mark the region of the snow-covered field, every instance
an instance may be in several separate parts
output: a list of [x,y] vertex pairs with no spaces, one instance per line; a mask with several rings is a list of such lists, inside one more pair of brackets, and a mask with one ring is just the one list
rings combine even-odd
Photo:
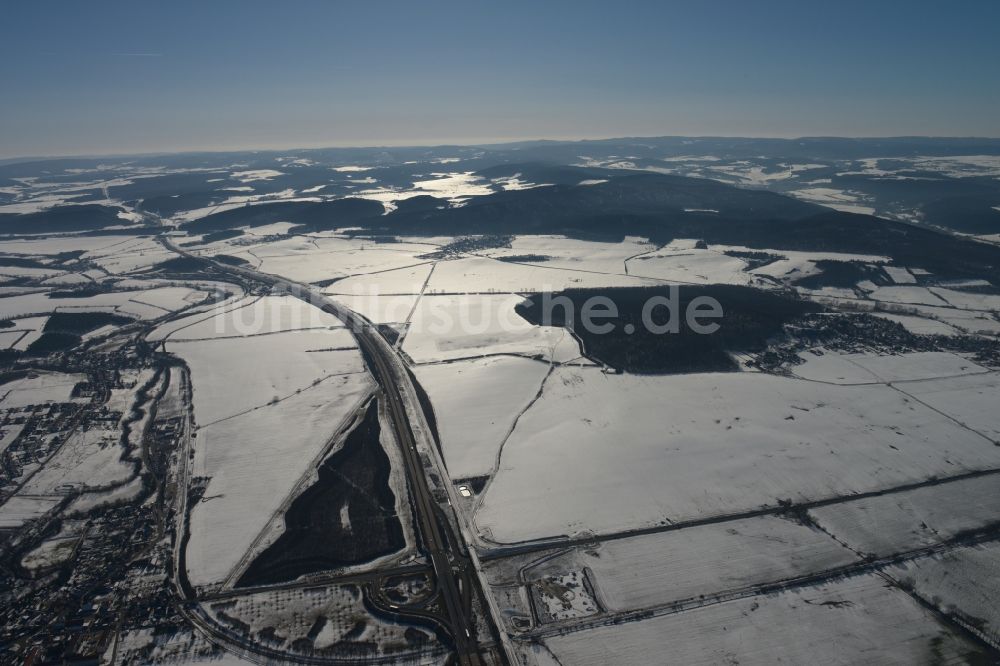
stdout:
[[821,348],[817,348],[799,353],[803,363],[791,367],[792,375],[802,379],[826,383],[848,385],[880,383],[878,379],[870,372],[852,361],[852,354],[845,354],[835,351]]
[[39,284],[46,286],[76,286],[92,284],[93,280],[82,273],[63,273],[43,281]]
[[46,292],[40,292],[0,298],[0,310],[8,317],[23,317],[27,315],[37,315],[55,312],[117,312],[126,316],[143,319],[153,319],[164,316],[170,312],[199,302],[208,296],[205,292],[185,287],[156,287],[151,289],[108,292],[80,298],[70,297],[59,297],[51,298]]
[[[325,289],[326,293],[342,295],[420,293],[426,287],[427,294],[480,293],[527,293],[571,288],[658,285],[666,281],[748,283],[753,277],[742,272],[745,265],[742,260],[725,256],[713,251],[665,249],[662,257],[647,254],[655,251],[655,247],[641,239],[629,238],[620,243],[584,241],[555,236],[520,236],[511,241],[511,248],[490,248],[472,254],[436,261],[421,259],[420,255],[434,250],[433,246],[413,247],[388,243],[366,253],[391,252],[409,259],[399,267],[392,262],[382,264],[382,270],[374,271],[374,266],[354,271],[354,276],[339,280]],[[343,276],[340,265],[334,263],[323,266],[326,279]],[[343,271],[357,267],[344,266]],[[435,242],[447,239],[426,239]]]
[[241,293],[221,302],[193,308],[190,313],[163,323],[148,334],[145,338],[152,342],[159,342],[172,338],[173,336],[184,337],[182,332],[200,323],[211,320],[232,310],[250,305],[260,297],[253,296],[245,297]]
[[968,334],[983,334],[996,336],[1000,335],[1000,321],[993,317],[992,313],[943,307],[929,306],[919,306],[912,306],[918,314],[942,321]]
[[6,423],[0,430],[0,454],[2,454],[17,438],[23,430],[25,424],[21,423]]
[[889,258],[885,256],[817,251],[800,251],[750,248],[745,246],[717,245],[710,245],[708,249],[717,252],[764,253],[779,257],[777,260],[749,271],[753,275],[771,277],[777,279],[799,279],[823,272],[816,264],[820,261],[858,262],[870,264],[883,264],[889,262]]
[[976,546],[960,548],[931,556],[910,561],[887,570],[889,574],[914,590],[920,597],[929,601],[942,611],[955,615],[979,631],[995,645],[1000,639],[1000,543],[992,542]]
[[[751,186],[764,186],[771,182],[787,180],[800,172],[822,167],[825,165],[815,164],[780,164],[776,170],[753,164],[745,159],[728,164],[720,165],[709,164],[706,168],[706,173],[727,176],[719,179],[728,182],[734,181]],[[682,161],[703,162],[710,162],[718,160],[713,157],[695,157]],[[671,158],[663,160],[669,162],[683,160]]]
[[449,475],[455,479],[485,475],[492,472],[498,450],[519,415],[534,398],[549,370],[547,363],[529,359],[512,357],[492,357],[483,359],[417,366],[413,371],[431,401]]
[[944,335],[951,336],[958,335],[959,331],[955,327],[943,322],[928,318],[905,315],[900,315],[877,312],[872,312],[871,314],[878,317],[899,323],[908,331],[915,334],[924,335]]
[[261,181],[266,181],[285,174],[280,171],[272,169],[260,169],[254,170],[235,171],[230,174],[231,177],[243,183],[247,183]]
[[355,297],[363,295],[413,295],[421,292],[433,268],[433,263],[428,262],[414,266],[350,277],[336,281],[324,290],[325,293]]
[[903,285],[906,284],[916,284],[916,279],[914,275],[904,267],[886,266],[884,269],[886,273],[890,276],[895,284]]
[[437,262],[428,284],[428,293],[520,293],[550,291],[556,291],[572,288],[653,285],[661,282],[624,275],[624,270],[613,273],[585,272],[580,270],[547,267],[545,262],[534,264],[509,263],[483,257],[469,257],[460,259]]
[[422,363],[497,354],[514,354],[526,356],[536,356],[563,362],[579,358],[581,354],[578,342],[568,331],[561,327],[535,326],[518,315],[513,308],[524,299],[516,294],[423,296],[416,306],[402,349],[417,363]]
[[1000,403],[1000,374],[993,372],[974,376],[944,378],[912,383],[905,386],[905,391],[910,395],[991,439],[1000,443],[1000,423],[997,422],[995,410]]
[[385,323],[402,323],[407,321],[418,298],[418,294],[407,294],[380,296],[369,294],[370,295],[333,295],[331,298],[376,324]]
[[110,274],[122,274],[144,269],[177,256],[176,254],[166,249],[153,238],[143,238],[131,238],[124,242],[85,253],[81,258],[92,261]]
[[0,214],[20,214],[35,213],[50,209],[55,206],[67,204],[72,204],[74,200],[84,195],[82,194],[65,194],[44,194],[33,196],[28,196],[11,203],[0,205]]
[[671,282],[713,284],[728,284],[747,285],[753,282],[753,276],[746,272],[747,264],[744,260],[707,249],[692,249],[677,251],[663,250],[642,255],[628,261],[629,275],[652,278]]
[[789,191],[788,194],[802,200],[814,203],[845,212],[872,215],[876,212],[871,205],[865,205],[864,196],[859,193],[827,187],[811,187]]
[[316,282],[355,275],[377,274],[428,262],[417,257],[434,249],[434,247],[417,243],[377,243],[367,240],[334,236],[312,235],[288,237],[276,240],[262,237],[260,241],[248,244],[246,238],[212,243],[199,248],[198,252],[207,255],[225,254],[242,258],[258,270],[301,282]]
[[15,344],[25,335],[26,331],[4,330],[0,332],[0,350],[8,349]]
[[775,517],[759,517],[653,534],[610,540],[545,559],[539,565],[525,568],[525,576],[532,579],[551,571],[587,569],[603,604],[611,611],[648,608],[725,592],[740,592],[761,584],[787,580],[840,567],[858,561],[857,556],[823,533],[787,519]]
[[952,289],[937,287],[932,287],[928,289],[934,294],[943,299],[952,306],[962,309],[996,312],[1000,312],[1000,296],[993,294],[984,294],[959,291]]
[[844,502],[809,510],[809,514],[820,526],[857,551],[882,556],[909,551],[940,543],[965,532],[980,529],[1000,521],[1000,475],[991,474],[982,477],[961,480],[895,493]]
[[[193,475],[210,477],[204,500],[192,511],[188,557],[191,579],[196,585],[218,582],[227,575],[266,526],[299,479],[307,472],[340,424],[366,399],[374,386],[352,335],[336,318],[290,297],[266,297],[230,304],[193,318],[185,327],[170,329],[166,349],[184,359],[191,371],[195,420],[200,426],[193,444],[195,454]],[[254,319],[261,322],[254,334],[246,335],[243,324]]]
[[73,389],[77,384],[87,380],[87,376],[80,374],[70,374],[51,372],[37,372],[23,378],[14,380],[0,385],[0,408],[9,409],[16,408],[37,404],[70,402]]
[[281,256],[263,256],[258,254],[259,261],[252,261],[260,271],[289,278],[301,282],[314,282],[353,275],[366,274],[406,267],[422,263],[423,260],[415,258],[414,254],[386,248],[392,246],[382,246],[376,249],[356,250],[326,253],[304,254],[292,254]]
[[42,517],[62,501],[64,497],[41,496],[25,496],[15,495],[0,506],[0,528],[7,529],[16,529],[20,527],[27,521]]
[[[490,195],[494,192],[492,184],[471,172],[434,172],[429,179],[414,181],[412,188],[405,189],[381,187],[358,190],[352,196],[379,201],[388,204],[401,200],[423,195],[428,195],[444,199],[453,203],[460,203],[472,196]],[[356,183],[375,184],[375,179],[369,178],[355,180]]]
[[274,334],[232,338],[206,339],[189,342],[167,341],[166,350],[184,359],[190,368],[194,390],[194,410],[196,422],[204,426],[288,397],[309,388],[316,382],[325,378],[366,372],[361,356],[349,331],[340,329],[289,331]]
[[883,383],[888,382],[909,382],[944,377],[987,373],[988,370],[961,356],[948,352],[917,352],[888,355],[880,355],[869,353],[842,353],[825,349],[818,349],[823,354],[819,357],[812,350],[799,354],[804,363],[792,367],[792,372],[798,377],[815,381],[843,384]]
[[612,625],[548,638],[544,642],[559,663],[580,666],[614,664],[668,664],[703,665],[731,664],[771,666],[775,663],[829,665],[875,663],[904,665],[963,662],[975,646],[945,626],[903,592],[888,586],[880,576],[869,575],[770,596],[738,600],[620,625]]
[[70,489],[102,488],[126,481],[134,475],[136,470],[135,463],[122,459],[124,451],[119,442],[120,431],[116,429],[94,429],[78,431],[71,435],[55,455],[24,484],[19,493],[23,495],[52,495],[65,494]]
[[242,307],[228,308],[216,316],[202,320],[184,328],[171,336],[172,341],[261,335],[301,329],[322,329],[343,328],[343,323],[334,316],[299,299],[291,296],[266,296],[258,299],[244,301]]
[[[193,442],[195,456],[192,465],[192,476],[210,478],[202,501],[194,506],[189,523],[190,537],[187,550],[187,566],[193,585],[208,585],[225,579],[260,535],[263,539],[256,545],[262,549],[280,535],[281,524],[265,536],[261,535],[301,477],[311,470],[335,431],[370,395],[375,385],[367,373],[355,373],[332,377],[276,403],[200,428]],[[193,378],[197,414],[199,382],[196,373]],[[239,384],[230,386],[230,390],[241,390]]]
[[510,248],[499,248],[484,250],[480,254],[492,257],[511,257],[515,258],[533,255],[546,258],[542,261],[518,260],[522,263],[536,263],[541,267],[591,271],[606,273],[625,273],[625,262],[633,256],[654,250],[656,246],[642,239],[630,237],[619,243],[588,241],[548,235],[525,235],[514,237]]
[[54,277],[59,275],[63,272],[57,269],[52,269],[29,267],[0,266],[0,276],[15,277],[22,277],[37,280]]
[[868,296],[875,300],[894,303],[929,305],[934,306],[945,306],[949,304],[945,299],[924,287],[912,286],[887,286],[879,287]]
[[24,239],[8,239],[0,240],[0,252],[12,254],[33,255],[55,255],[65,252],[82,250],[95,255],[105,253],[112,253],[124,245],[135,241],[135,236],[59,236]]
[[804,501],[882,489],[944,475],[1000,465],[1000,447],[887,386],[844,387],[750,373],[655,376],[606,375],[593,368],[558,367],[546,381],[542,397],[523,415],[501,453],[499,472],[487,489],[474,521],[485,536],[500,543],[587,532],[606,533],[751,510],[786,499]]

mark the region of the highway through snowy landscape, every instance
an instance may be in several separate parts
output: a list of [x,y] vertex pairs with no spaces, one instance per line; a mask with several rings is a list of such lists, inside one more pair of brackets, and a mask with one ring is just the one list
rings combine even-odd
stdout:
[[[0,573],[4,603],[4,645],[25,661],[77,659],[170,666],[245,663],[562,665],[620,663],[991,663],[998,655],[1000,523],[1000,245],[990,223],[1000,191],[1000,143],[951,140],[677,140],[669,138],[514,146],[228,153],[1,165],[0,358]],[[692,311],[719,325],[696,329]],[[955,215],[938,216],[945,195]]]
[[[457,518],[444,515],[444,509],[436,504],[429,490],[420,453],[428,454],[435,449],[433,443],[423,442],[419,452],[409,414],[422,409],[402,363],[397,354],[372,324],[357,313],[315,291],[309,286],[247,269],[215,263],[218,269],[270,285],[336,316],[349,325],[371,363],[370,369],[381,387],[381,393],[388,405],[397,440],[406,463],[408,480],[413,493],[420,534],[434,571],[434,579],[447,613],[440,620],[448,629],[456,645],[456,652],[460,664],[471,666],[482,664],[470,621],[472,590],[479,590],[479,575],[468,555],[468,545],[450,530]],[[175,245],[166,237],[160,237],[160,241],[170,250],[184,257],[196,258]],[[399,605],[390,605],[391,610],[405,617],[408,611]],[[437,466],[435,470],[445,481],[445,487],[451,486],[443,469]]]

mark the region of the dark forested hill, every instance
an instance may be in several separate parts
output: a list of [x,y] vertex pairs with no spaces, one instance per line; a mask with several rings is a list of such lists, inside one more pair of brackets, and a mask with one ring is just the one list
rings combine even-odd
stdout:
[[89,231],[96,230],[109,226],[128,224],[125,220],[118,218],[119,208],[96,204],[58,206],[41,212],[24,214],[0,214],[0,233],[43,233]]

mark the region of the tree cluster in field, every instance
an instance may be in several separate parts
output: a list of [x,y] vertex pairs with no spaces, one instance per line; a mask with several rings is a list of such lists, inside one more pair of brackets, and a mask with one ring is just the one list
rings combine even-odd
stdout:
[[[342,447],[319,465],[317,481],[294,500],[284,515],[285,529],[281,536],[255,559],[237,585],[258,585],[290,581],[305,574],[365,562],[400,549],[406,544],[401,524],[396,515],[394,494],[389,485],[390,462],[381,446],[377,401],[372,400],[360,424],[349,434]],[[348,524],[342,520],[341,508],[346,506]]]
[[[723,285],[677,287],[676,312],[670,312],[665,308],[650,309],[651,321],[658,326],[666,326],[671,316],[681,317],[695,299],[702,297],[712,298],[721,305],[723,316],[715,321],[720,326],[713,334],[700,333],[680,321],[676,332],[657,332],[644,325],[643,312],[652,298],[670,298],[670,287],[639,287],[569,290],[551,295],[552,303],[565,296],[573,305],[571,314],[557,305],[547,312],[544,295],[536,295],[517,307],[517,312],[530,322],[540,325],[569,326],[581,340],[586,354],[616,370],[641,374],[658,374],[737,370],[737,365],[728,352],[763,351],[771,337],[782,333],[785,324],[807,313],[821,310],[818,305],[792,297],[747,287]],[[617,311],[616,317],[602,318],[602,322],[614,325],[609,332],[601,333],[588,330],[583,321],[585,303],[594,296],[609,298]]]

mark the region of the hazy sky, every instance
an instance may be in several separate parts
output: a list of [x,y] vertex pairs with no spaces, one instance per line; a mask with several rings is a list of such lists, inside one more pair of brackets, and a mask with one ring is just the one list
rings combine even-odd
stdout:
[[635,135],[736,135],[761,136],[918,134],[1000,136],[1000,0],[731,1],[434,1],[383,2],[375,0],[100,2],[27,0],[5,4],[0,32],[0,156],[417,143],[468,143],[534,138],[581,138]]

